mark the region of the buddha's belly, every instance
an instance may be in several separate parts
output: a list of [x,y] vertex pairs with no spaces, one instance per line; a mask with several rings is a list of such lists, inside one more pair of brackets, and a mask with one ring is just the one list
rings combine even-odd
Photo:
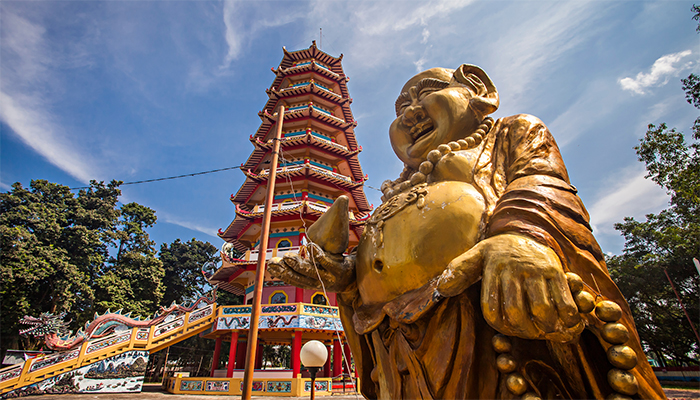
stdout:
[[[441,274],[450,261],[470,248],[477,242],[479,234],[479,224],[485,209],[483,196],[469,183],[449,181],[437,183],[427,186],[424,201],[411,203],[379,224],[368,224],[359,244],[356,263],[358,288],[364,304],[383,304],[402,294],[422,286],[431,279]],[[382,212],[381,207],[376,213]]]

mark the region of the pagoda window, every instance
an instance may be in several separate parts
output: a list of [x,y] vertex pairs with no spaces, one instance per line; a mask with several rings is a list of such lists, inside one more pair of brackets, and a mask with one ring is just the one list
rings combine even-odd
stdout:
[[287,296],[285,292],[283,291],[274,291],[270,296],[269,300],[269,304],[282,304],[287,303]]
[[288,239],[284,238],[277,242],[276,247],[277,249],[286,248],[292,247],[292,242]]
[[312,303],[318,305],[328,305],[328,301],[324,294],[319,292],[312,296]]

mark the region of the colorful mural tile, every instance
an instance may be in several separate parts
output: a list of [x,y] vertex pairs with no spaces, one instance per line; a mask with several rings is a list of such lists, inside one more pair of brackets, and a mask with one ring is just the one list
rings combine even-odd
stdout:
[[252,307],[224,307],[222,313],[223,315],[240,314],[248,314],[252,313]]
[[249,327],[250,317],[222,317],[217,320],[216,330],[236,329],[246,329]]
[[203,381],[201,380],[196,380],[192,381],[186,380],[182,380],[180,383],[180,391],[201,391],[203,387]]
[[267,392],[286,393],[291,392],[291,381],[268,381],[267,384]]
[[[4,394],[4,398],[11,398],[34,394],[98,393],[124,393],[141,391],[149,355],[148,351],[128,351],[77,369],[53,376],[41,382],[24,387]],[[67,353],[60,353],[53,356],[65,356]],[[79,352],[79,349],[68,353]]]
[[338,309],[334,307],[321,306],[315,305],[304,305],[304,313],[311,313],[325,315],[338,316]]
[[273,306],[266,306],[262,307],[262,313],[273,313],[290,312],[294,312],[298,309],[296,305],[275,305]]
[[130,332],[120,336],[92,344],[87,348],[86,353],[91,353],[110,346],[120,343],[128,341],[131,339],[131,334]]
[[227,381],[206,381],[206,391],[228,392],[229,390],[229,382]]
[[268,328],[281,328],[298,327],[298,321],[294,322],[298,319],[298,315],[289,315],[287,316],[261,316],[260,319],[259,327]]
[[[260,392],[264,391],[264,381],[253,381],[252,386],[252,391],[257,392],[255,391]],[[244,389],[244,381],[241,381],[240,383],[241,387],[241,391],[245,390]]]
[[147,329],[143,330],[143,329],[137,332],[136,340],[147,340],[149,335],[149,330]]
[[316,329],[331,330],[342,330],[342,324],[338,318],[332,317],[310,316],[304,316],[300,320],[299,327],[306,328]]
[[[328,386],[328,381],[315,381],[315,391],[329,391]],[[304,391],[306,392],[310,392],[311,390],[311,381],[305,381]]]
[[60,363],[73,359],[77,358],[80,350],[74,350],[72,351],[59,353],[49,356],[38,359],[32,364],[30,368],[30,373],[38,370],[44,368]]
[[177,320],[163,324],[157,326],[154,332],[154,338],[176,329],[184,325],[184,317],[177,318]]
[[210,305],[210,306],[192,313],[191,313],[189,317],[189,321],[190,323],[206,317],[212,314],[213,306]]
[[22,364],[14,369],[9,371],[3,372],[0,376],[0,382],[12,379],[17,377],[21,375],[22,368]]

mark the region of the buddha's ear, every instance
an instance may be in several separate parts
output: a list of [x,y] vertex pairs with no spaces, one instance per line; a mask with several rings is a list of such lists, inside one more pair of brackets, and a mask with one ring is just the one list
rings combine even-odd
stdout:
[[467,64],[463,64],[454,71],[451,84],[457,84],[465,87],[473,93],[474,97],[470,102],[470,106],[477,110],[485,116],[494,112],[498,109],[499,103],[499,96],[495,86],[487,74],[478,66]]

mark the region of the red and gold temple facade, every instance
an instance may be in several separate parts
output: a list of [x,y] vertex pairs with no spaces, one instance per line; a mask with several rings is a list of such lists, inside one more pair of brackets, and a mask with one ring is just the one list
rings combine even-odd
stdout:
[[[272,70],[276,77],[267,91],[269,99],[259,114],[262,122],[255,134],[249,136],[254,150],[241,168],[247,179],[231,198],[235,208],[235,219],[218,234],[226,242],[221,250],[223,264],[208,280],[222,289],[245,296],[245,305],[221,307],[217,322],[203,336],[217,340],[214,364],[218,364],[218,357],[224,340],[234,344],[229,347],[229,362],[225,370],[213,368],[213,376],[238,380],[243,377],[243,372],[255,277],[259,253],[264,207],[278,106],[285,105],[280,151],[266,259],[296,251],[306,242],[305,230],[326,211],[337,197],[345,194],[350,200],[350,249],[358,244],[364,222],[372,211],[362,190],[365,179],[357,155],[362,149],[357,143],[354,132],[356,125],[351,111],[346,76],[341,65],[342,57],[334,57],[319,50],[314,42],[308,49],[290,52],[286,50],[278,68]],[[267,395],[301,395],[307,385],[302,374],[299,354],[301,346],[308,340],[319,340],[326,344],[329,351],[329,359],[317,382],[319,394],[331,391],[331,378],[348,372],[342,354],[349,360],[349,350],[338,314],[334,293],[296,288],[266,274],[263,289],[256,368],[262,368],[262,344],[291,346],[291,369],[278,371],[256,369],[254,376],[254,392]]]

